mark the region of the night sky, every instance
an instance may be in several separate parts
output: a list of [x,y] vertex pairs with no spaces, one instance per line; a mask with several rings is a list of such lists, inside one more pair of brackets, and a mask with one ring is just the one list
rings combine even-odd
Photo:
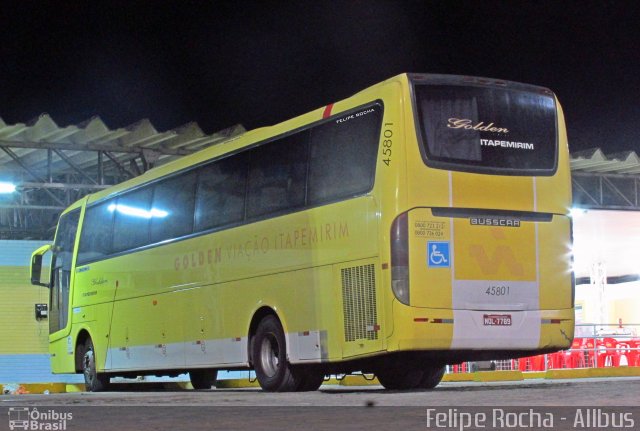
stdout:
[[146,117],[162,132],[195,120],[208,134],[241,122],[247,129],[270,125],[349,96],[370,85],[403,72],[445,73],[483,76],[544,85],[556,92],[566,112],[571,151],[601,146],[607,153],[640,148],[640,2],[631,1],[471,1],[467,2],[437,1],[403,2],[399,1],[119,2],[4,2],[0,14],[0,116],[7,123],[27,122],[47,111],[60,126],[76,124],[98,115],[112,128],[124,127]]

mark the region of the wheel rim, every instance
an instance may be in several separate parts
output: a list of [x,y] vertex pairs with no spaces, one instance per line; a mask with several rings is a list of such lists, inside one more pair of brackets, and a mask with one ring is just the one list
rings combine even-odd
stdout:
[[262,342],[260,350],[260,359],[263,370],[268,377],[272,377],[277,374],[279,367],[279,346],[274,334],[267,334]]
[[84,358],[84,375],[86,383],[92,383],[94,374],[93,369],[94,371],[95,362],[93,352],[94,351],[90,350],[85,353]]

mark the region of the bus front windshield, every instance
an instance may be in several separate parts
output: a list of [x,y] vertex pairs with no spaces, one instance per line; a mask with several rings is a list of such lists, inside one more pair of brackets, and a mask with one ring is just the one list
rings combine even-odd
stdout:
[[556,105],[551,92],[523,90],[519,88],[431,84],[417,84],[414,88],[418,128],[421,137],[422,153],[428,165],[454,170],[466,170],[479,172],[524,175],[534,174],[551,175],[555,171],[557,146]]

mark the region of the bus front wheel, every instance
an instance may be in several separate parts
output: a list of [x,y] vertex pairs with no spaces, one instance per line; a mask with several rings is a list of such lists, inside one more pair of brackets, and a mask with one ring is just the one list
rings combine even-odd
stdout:
[[258,381],[263,390],[268,391],[288,392],[297,390],[301,383],[300,377],[296,375],[293,368],[287,361],[285,336],[284,331],[278,319],[272,315],[268,315],[262,319],[259,324],[252,343],[252,359]]
[[83,346],[82,359],[82,369],[84,377],[86,390],[90,392],[97,392],[106,390],[108,388],[110,381],[110,376],[97,372],[96,365],[95,350],[91,338],[88,338]]

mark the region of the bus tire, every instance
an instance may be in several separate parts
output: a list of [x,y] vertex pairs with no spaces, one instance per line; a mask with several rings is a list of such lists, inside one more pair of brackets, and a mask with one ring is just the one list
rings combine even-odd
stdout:
[[423,376],[419,383],[418,387],[424,389],[433,389],[439,384],[443,377],[445,372],[445,366],[436,366],[432,367],[426,368],[423,371]]
[[296,391],[300,392],[315,391],[321,386],[324,381],[325,373],[322,371],[304,367],[294,371],[299,375],[299,383]]
[[419,369],[407,367],[408,368],[390,368],[380,369],[375,373],[380,383],[385,389],[392,390],[406,390],[418,388],[423,378],[423,371]]
[[95,350],[91,338],[87,338],[83,347],[83,351],[81,352],[82,362],[82,370],[85,382],[85,389],[90,392],[99,392],[108,389],[110,382],[110,377],[105,374],[97,372],[95,354]]
[[302,382],[299,376],[294,373],[293,367],[288,363],[286,352],[286,343],[284,331],[278,319],[273,315],[268,315],[262,319],[257,328],[252,344],[252,359],[258,381],[263,390],[268,391],[287,392],[296,390]]
[[195,390],[205,390],[210,389],[215,385],[217,378],[217,370],[207,369],[190,370],[189,373],[190,380],[192,385]]

